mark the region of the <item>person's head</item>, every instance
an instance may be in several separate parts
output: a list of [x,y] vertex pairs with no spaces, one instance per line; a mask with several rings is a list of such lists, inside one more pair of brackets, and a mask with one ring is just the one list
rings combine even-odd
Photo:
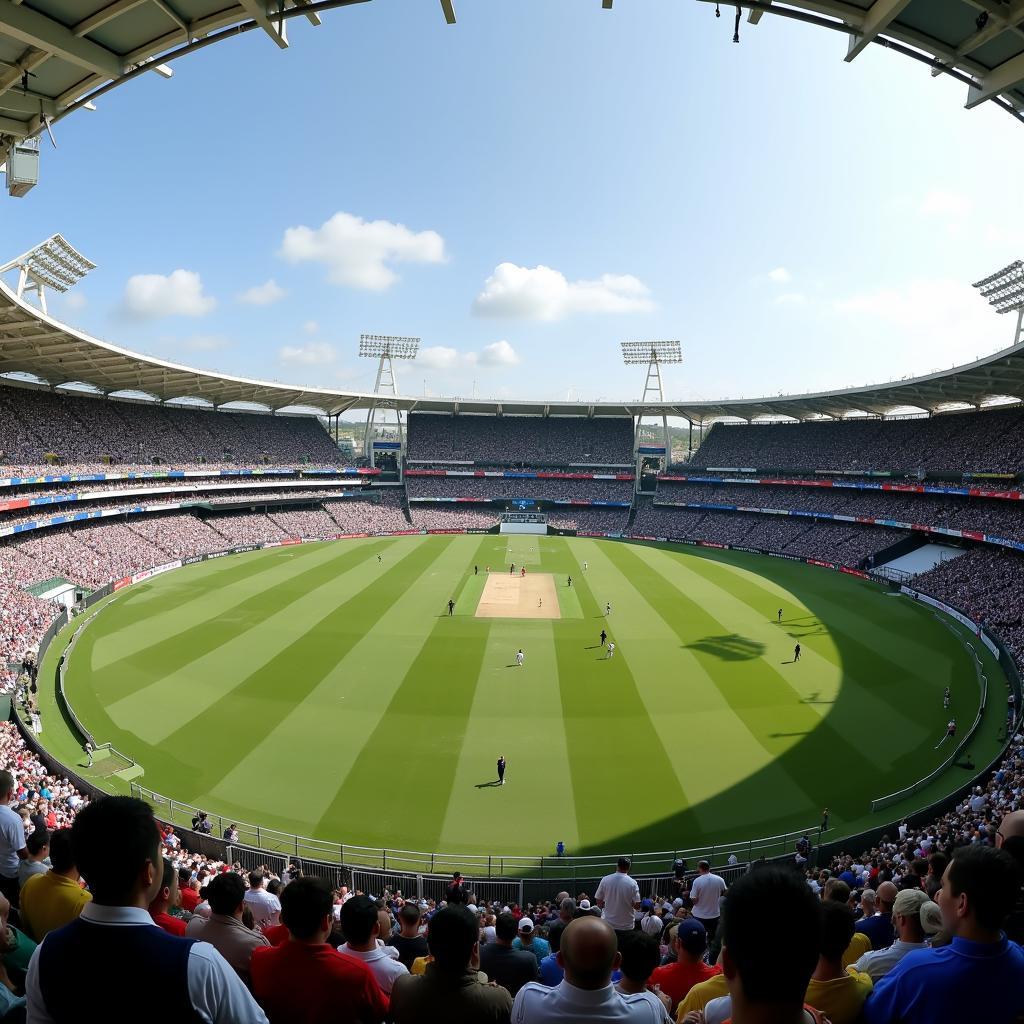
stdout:
[[710,864],[707,860],[702,860],[698,862],[698,869],[701,874],[706,874],[710,872]]
[[970,846],[957,849],[945,872],[938,902],[941,908],[945,929],[953,935],[985,941],[994,941],[1006,917],[1015,903],[1020,885],[1020,871],[1017,863],[1005,850],[979,846]]
[[921,919],[921,909],[929,901],[926,893],[920,889],[906,889],[897,894],[892,913],[893,926],[898,938],[903,941],[917,943],[924,941],[925,934]]
[[[73,861],[88,883],[94,902],[100,905],[148,907],[161,887],[163,872],[159,832],[150,806],[141,800],[124,796],[109,796],[94,800],[79,812],[70,831]],[[58,832],[51,839],[51,860],[56,868],[56,843]]]
[[293,940],[311,944],[322,944],[330,933],[333,925],[333,901],[331,889],[326,880],[307,876],[294,881],[283,890],[281,897],[281,919]]
[[[928,874],[934,878],[941,880],[949,861],[948,857],[943,852],[935,852],[930,855],[928,859]],[[999,845],[997,838],[997,845]]]
[[636,930],[625,934],[619,939],[620,969],[624,977],[638,986],[644,986],[653,972],[658,966],[660,961],[660,947],[657,939],[641,931]]
[[892,881],[884,881],[878,886],[877,893],[877,909],[881,914],[891,913],[898,891],[897,887]]
[[832,965],[839,964],[853,936],[855,929],[855,914],[846,904],[829,900],[822,904],[822,917],[820,957]]
[[378,909],[375,901],[364,895],[357,895],[348,900],[341,908],[341,924],[347,943],[357,950],[372,949],[379,930]]
[[848,884],[843,880],[836,878],[830,878],[827,882],[822,892],[822,899],[825,901],[835,902],[845,904],[849,902],[851,889]]
[[862,913],[865,918],[873,916],[876,908],[876,898],[874,890],[866,889],[862,892],[860,902]]
[[455,978],[468,969],[476,954],[479,937],[477,918],[465,907],[460,905],[447,905],[431,917],[428,934],[428,945],[436,970],[445,975]]
[[996,847],[1000,849],[1011,836],[1024,836],[1024,810],[1018,810],[1007,813],[1002,819],[996,834]]
[[72,846],[71,828],[63,828],[49,834],[49,854],[52,871],[59,874],[71,874],[77,879],[78,873],[76,868]]
[[495,924],[495,935],[498,942],[505,945],[511,945],[517,934],[517,924],[514,916],[510,913],[503,912],[497,916]]
[[30,859],[38,861],[45,859],[48,854],[49,850],[50,833],[45,829],[37,829],[26,839],[26,848]]
[[567,923],[573,920],[576,914],[577,906],[575,899],[569,897],[565,897],[560,901],[559,912],[559,917],[562,921]]
[[535,927],[533,920],[527,916],[523,916],[518,923],[518,935],[520,940],[523,945],[528,946],[532,943]]
[[181,867],[178,872],[178,877],[179,891],[188,888],[195,888],[192,876],[192,872],[190,868],[186,867]]
[[631,862],[629,858],[625,857],[620,857],[617,861],[617,870],[621,872],[628,872],[631,866]]
[[264,876],[262,872],[257,870],[258,871],[251,871],[248,876],[249,884],[249,888],[253,890],[259,890],[263,888],[264,882]]
[[564,971],[566,980],[575,987],[587,990],[596,990],[606,987],[610,982],[612,971],[618,967],[621,961],[615,933],[606,922],[590,915],[577,919],[568,925],[562,935],[557,961]]
[[162,870],[159,889],[150,904],[150,909],[155,913],[165,912],[170,907],[177,905],[178,901],[178,884],[177,873],[172,863],[168,860],[164,859],[162,863]]
[[205,888],[206,898],[210,905],[211,912],[215,914],[240,917],[243,907],[245,888],[243,878],[234,872],[224,872],[213,877]]
[[418,933],[421,916],[420,908],[411,902],[408,902],[403,905],[398,914],[398,918],[401,929],[401,934],[406,938],[416,937]]
[[[817,964],[821,943],[823,905],[797,873],[778,866],[767,864],[757,870],[744,875],[731,885],[723,904],[721,919],[722,965],[733,1001],[734,1017],[738,1005],[762,1004],[793,1009],[795,1014],[802,1005],[809,980]],[[786,953],[777,957],[765,955],[765,922],[771,922],[771,946]]]

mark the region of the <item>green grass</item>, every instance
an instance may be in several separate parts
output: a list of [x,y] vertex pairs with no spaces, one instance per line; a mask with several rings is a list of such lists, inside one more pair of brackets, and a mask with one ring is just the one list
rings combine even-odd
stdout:
[[[509,538],[489,535],[376,539],[305,545],[220,559],[162,575],[112,597],[79,640],[67,677],[68,698],[100,742],[110,742],[143,765],[144,786],[223,816],[309,837],[369,847],[471,854],[548,855],[560,839],[571,854],[677,849],[771,835],[814,824],[828,804],[835,834],[871,827],[870,801],[925,776],[951,752],[933,747],[944,731],[943,687],[952,686],[954,712],[965,729],[976,713],[978,693],[973,664],[956,630],[927,608],[861,580],[791,562],[742,553],[565,538]],[[487,564],[499,572],[512,556],[535,571],[554,574],[562,620],[476,619]],[[970,751],[980,766],[997,753],[1004,680],[986,653],[991,708]],[[45,741],[55,755],[78,767],[81,754],[43,686]],[[953,767],[926,791],[884,813],[889,821],[966,782],[964,770]],[[602,627],[617,641],[616,658],[608,660],[598,644]],[[491,786],[499,753],[508,761],[508,785]],[[49,680],[61,644],[55,643],[41,678]],[[524,648],[526,667],[514,667],[514,652]],[[797,640],[804,657],[791,663]]]

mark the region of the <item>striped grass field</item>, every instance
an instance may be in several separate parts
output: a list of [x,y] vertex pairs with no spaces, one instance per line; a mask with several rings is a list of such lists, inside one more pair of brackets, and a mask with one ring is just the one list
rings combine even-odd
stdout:
[[[109,741],[143,765],[145,786],[216,813],[302,835],[367,846],[458,853],[547,854],[562,840],[570,854],[669,849],[769,835],[814,824],[827,804],[836,830],[870,826],[870,801],[924,776],[947,755],[942,688],[952,686],[953,711],[964,728],[973,720],[979,697],[973,664],[956,630],[927,608],[870,583],[801,564],[742,553],[574,538],[484,536],[382,538],[302,545],[217,559],[157,577],[114,596],[81,637],[68,670],[67,697],[101,743]],[[562,618],[554,621],[475,617],[487,570],[507,572],[510,560],[553,575]],[[996,753],[1003,680],[987,661],[994,696],[972,755],[980,766]],[[81,761],[69,738],[49,727],[42,737],[56,754]],[[966,774],[955,767],[912,806],[962,785]],[[498,754],[508,762],[507,785],[492,786]],[[604,627],[618,647],[610,661],[599,643]],[[791,662],[798,640],[803,659]]]

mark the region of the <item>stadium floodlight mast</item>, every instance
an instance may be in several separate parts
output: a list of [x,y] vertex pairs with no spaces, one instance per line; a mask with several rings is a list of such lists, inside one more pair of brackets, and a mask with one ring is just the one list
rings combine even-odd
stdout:
[[0,266],[0,275],[15,269],[19,271],[17,298],[22,299],[27,288],[34,290],[41,310],[47,314],[45,288],[49,287],[61,293],[67,292],[97,266],[76,250],[59,234],[54,234],[38,245]]
[[1014,344],[1024,343],[1024,262],[1017,260],[997,272],[977,282],[973,285],[997,313],[1018,312]]
[[421,338],[362,334],[359,340],[359,357],[378,359],[378,367],[373,393],[378,396],[369,409],[364,437],[364,456],[373,457],[371,444],[378,410],[395,409],[400,441],[404,444],[404,431],[402,417],[397,408],[397,380],[393,364],[394,360],[414,360],[418,354]]
[[[661,365],[683,363],[681,342],[677,340],[658,340],[654,341],[625,341],[620,344],[625,365],[648,365],[642,401],[644,406],[651,402],[661,403],[665,402]],[[671,460],[671,443],[666,413],[660,415],[666,463]],[[642,420],[646,418],[642,408],[636,420],[634,446],[635,454],[638,458]],[[637,487],[639,491],[641,484],[638,460]]]

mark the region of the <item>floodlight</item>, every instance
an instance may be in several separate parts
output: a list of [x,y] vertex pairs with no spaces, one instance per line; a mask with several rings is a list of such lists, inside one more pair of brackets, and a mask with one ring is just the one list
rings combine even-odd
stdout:
[[420,342],[420,338],[360,334],[359,351],[359,357],[413,360],[417,357]]
[[973,285],[998,313],[1024,310],[1024,262],[1017,260],[993,274],[977,282]]
[[55,234],[32,249],[1,266],[0,273],[16,268],[21,269],[34,284],[40,284],[64,293],[97,266],[79,253],[59,234]]
[[662,341],[626,341],[621,343],[623,357],[625,364],[630,365],[656,363],[682,363],[681,342],[677,340]]

